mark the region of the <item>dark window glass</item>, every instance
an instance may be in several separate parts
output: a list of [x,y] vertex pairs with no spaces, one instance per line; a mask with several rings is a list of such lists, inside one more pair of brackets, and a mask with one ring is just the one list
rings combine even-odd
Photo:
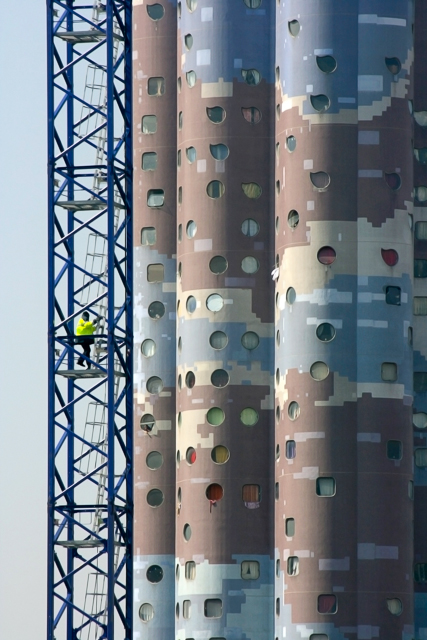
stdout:
[[427,260],[421,259],[415,259],[414,262],[414,277],[417,278],[426,278],[427,276]]
[[398,305],[398,307],[401,303],[401,291],[400,287],[391,286],[387,286],[386,289],[386,303],[392,305]]
[[387,456],[389,459],[396,460],[400,460],[402,457],[402,442],[397,440],[389,440],[387,443]]

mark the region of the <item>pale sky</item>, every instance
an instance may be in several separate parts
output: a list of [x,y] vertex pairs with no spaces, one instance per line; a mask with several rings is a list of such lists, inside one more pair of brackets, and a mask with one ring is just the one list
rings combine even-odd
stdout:
[[46,349],[47,317],[46,204],[46,83],[45,2],[41,0],[21,0],[3,7],[3,18],[0,25],[0,182],[1,223],[0,234],[0,554],[0,638],[18,640],[43,640],[45,636],[46,562],[46,485],[47,473],[46,450],[47,362]]

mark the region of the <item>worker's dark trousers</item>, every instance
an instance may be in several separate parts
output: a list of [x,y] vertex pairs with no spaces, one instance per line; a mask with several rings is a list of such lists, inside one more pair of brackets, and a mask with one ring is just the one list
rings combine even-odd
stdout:
[[[76,341],[76,343],[82,346],[83,351],[83,355],[90,359],[90,351],[91,347],[94,343],[94,340],[92,336],[79,336]],[[78,365],[84,365],[84,360],[82,356],[81,356],[78,361]],[[90,364],[91,363],[87,362],[87,367],[90,368]]]

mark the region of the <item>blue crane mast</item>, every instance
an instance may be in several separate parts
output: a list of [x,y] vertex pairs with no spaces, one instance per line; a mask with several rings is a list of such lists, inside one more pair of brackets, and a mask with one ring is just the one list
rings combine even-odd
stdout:
[[[48,116],[48,255],[49,287],[48,330],[49,352],[48,447],[48,559],[47,640],[131,640],[132,636],[133,446],[132,393],[132,93],[131,0],[95,0],[94,4],[65,0],[47,0]],[[84,358],[87,368],[77,366],[81,347],[75,337],[75,327],[84,311],[97,320],[90,360]]]

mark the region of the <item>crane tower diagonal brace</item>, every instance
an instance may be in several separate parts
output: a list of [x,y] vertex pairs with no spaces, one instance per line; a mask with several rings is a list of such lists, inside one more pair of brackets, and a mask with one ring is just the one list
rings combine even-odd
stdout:
[[[49,355],[48,455],[48,549],[47,640],[132,640],[133,446],[132,405],[132,89],[132,0],[94,0],[94,5],[68,0],[47,0],[48,117],[48,267],[49,289],[48,331]],[[76,338],[76,327],[84,312],[89,313],[88,335]]]

